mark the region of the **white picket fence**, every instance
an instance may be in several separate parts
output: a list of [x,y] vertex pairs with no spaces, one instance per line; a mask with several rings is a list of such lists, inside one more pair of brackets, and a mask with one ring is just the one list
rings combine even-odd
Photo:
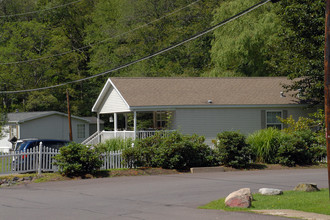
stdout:
[[[58,171],[58,167],[53,164],[55,160],[53,157],[58,154],[60,154],[58,150],[45,147],[37,147],[25,152],[18,152],[0,153],[0,174],[12,174],[16,173],[39,172],[37,173],[46,172],[54,172]],[[122,151],[115,151],[113,152],[108,152],[101,155],[101,157],[103,164],[100,170],[110,169],[127,168],[128,166],[123,164]]]

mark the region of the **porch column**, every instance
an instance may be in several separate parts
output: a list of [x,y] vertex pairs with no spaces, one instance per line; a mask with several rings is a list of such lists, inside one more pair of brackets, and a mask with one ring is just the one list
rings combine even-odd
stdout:
[[117,113],[114,113],[114,136],[116,139],[117,135],[116,136],[117,133],[117,129],[118,131],[117,124]]
[[135,110],[134,112],[134,141],[136,139],[137,131],[137,115]]
[[128,120],[127,113],[124,113],[125,121],[125,130],[126,132],[128,128],[127,124],[128,122],[127,123]]
[[98,112],[97,114],[97,135],[98,139],[97,137],[97,142],[100,143],[101,142],[100,131],[100,116]]

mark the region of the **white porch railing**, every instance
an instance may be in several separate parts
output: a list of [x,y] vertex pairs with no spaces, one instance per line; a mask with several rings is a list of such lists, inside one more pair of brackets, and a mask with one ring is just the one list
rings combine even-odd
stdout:
[[[125,138],[130,138],[134,139],[134,131],[102,131],[98,136],[97,132],[95,133],[84,141],[83,140],[82,144],[89,145],[95,145],[99,143],[99,139],[98,141],[99,138],[101,143],[102,143],[109,139],[120,138],[127,139]],[[160,132],[163,134],[161,135],[166,135],[174,131],[172,130],[152,130],[150,131],[137,131],[136,134],[136,138],[139,139],[143,139],[154,135],[158,132]]]

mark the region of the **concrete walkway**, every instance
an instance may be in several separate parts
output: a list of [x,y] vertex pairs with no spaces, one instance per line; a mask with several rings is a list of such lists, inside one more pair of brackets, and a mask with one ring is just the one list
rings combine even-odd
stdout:
[[330,215],[325,215],[321,214],[313,213],[306,212],[293,210],[282,209],[280,210],[254,210],[254,212],[263,214],[279,216],[294,218],[299,218],[309,220],[330,220]]

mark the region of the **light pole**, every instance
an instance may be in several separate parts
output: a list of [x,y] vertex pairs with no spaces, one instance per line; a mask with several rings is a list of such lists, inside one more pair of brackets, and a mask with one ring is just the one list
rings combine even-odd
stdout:
[[324,59],[325,73],[324,82],[325,110],[325,116],[326,134],[327,156],[328,178],[328,182],[329,198],[330,200],[330,70],[329,66],[330,56],[330,50],[329,46],[330,42],[330,27],[329,29],[330,23],[330,15],[329,17],[330,9],[330,0],[327,0],[326,3],[325,24],[325,42]]

